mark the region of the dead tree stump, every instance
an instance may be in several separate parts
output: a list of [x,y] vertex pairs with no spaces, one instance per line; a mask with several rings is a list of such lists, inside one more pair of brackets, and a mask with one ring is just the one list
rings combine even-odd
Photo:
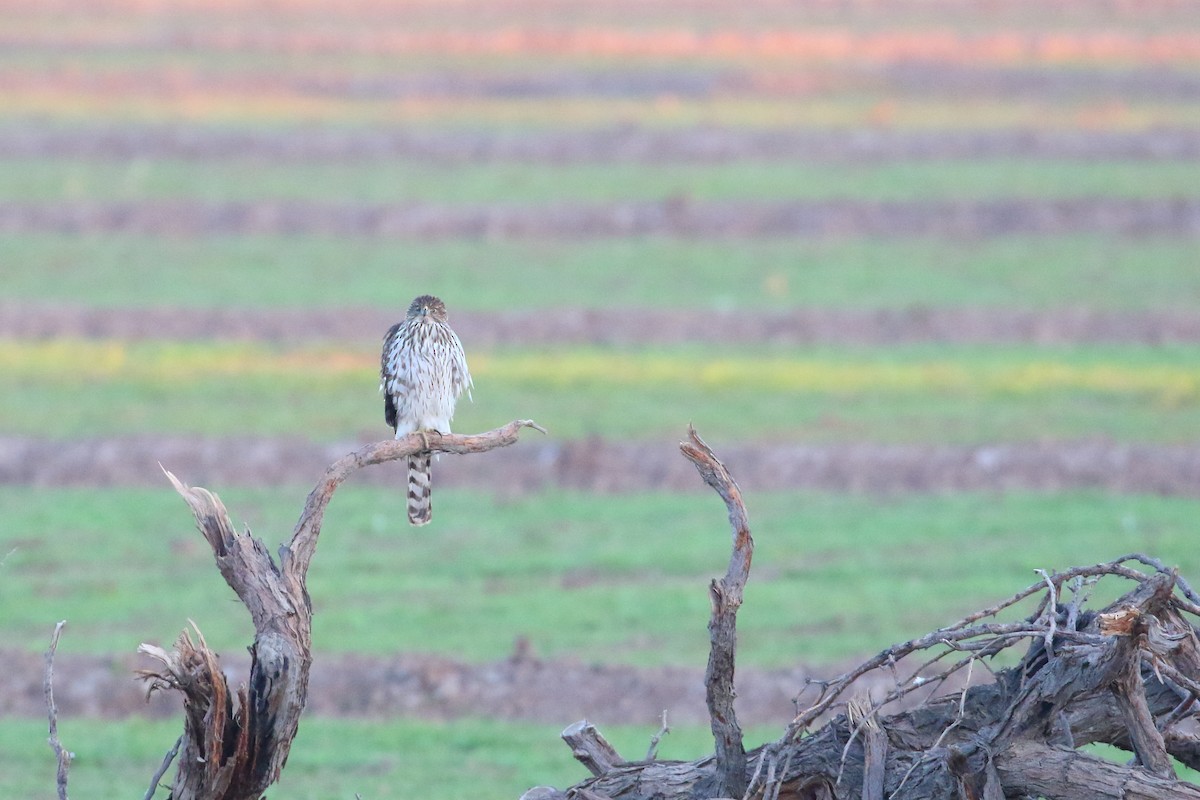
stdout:
[[[1015,595],[938,630],[888,648],[840,676],[798,688],[796,716],[777,741],[746,751],[735,713],[736,618],[754,551],[746,511],[733,476],[692,429],[682,450],[726,503],[733,538],[727,575],[711,583],[710,657],[705,679],[715,755],[692,762],[654,761],[626,762],[586,720],[563,731],[563,739],[594,776],[565,791],[542,786],[526,792],[526,800],[694,800],[725,797],[770,800],[949,800],[1039,796],[1056,800],[1200,800],[1200,788],[1176,779],[1175,763],[1200,770],[1200,643],[1194,621],[1200,614],[1200,599],[1185,579],[1152,557],[1135,553],[1104,563],[1047,573]],[[177,750],[180,754],[170,800],[257,800],[283,770],[305,704],[311,655],[311,606],[305,583],[327,505],[337,487],[357,469],[429,450],[470,454],[512,444],[530,421],[519,421],[479,436],[414,436],[369,445],[334,462],[311,493],[291,538],[274,562],[261,541],[235,530],[218,496],[167,476],[189,505],[224,577],[248,609],[256,629],[249,685],[231,690],[199,631],[182,633],[173,651],[142,645],[162,666],[142,673],[153,689],[179,690],[184,696],[185,732],[156,775],[147,798]],[[65,797],[69,755],[57,741],[51,686],[53,653],[61,623],[47,656],[46,685],[52,744],[59,756],[59,795]],[[889,674],[892,688],[876,697],[854,694],[857,679],[874,671]],[[1101,609],[1087,608],[1088,594],[1099,584],[1124,583],[1125,592]],[[1078,748],[1101,742],[1130,752],[1129,764],[1107,761]]]
[[218,496],[203,488],[188,488],[167,471],[167,476],[192,510],[197,526],[211,546],[219,570],[250,613],[255,629],[249,684],[232,690],[220,669],[217,656],[209,650],[197,628],[195,639],[185,630],[171,651],[145,644],[139,649],[160,661],[161,667],[141,673],[153,689],[171,689],[184,694],[185,723],[176,776],[171,787],[170,800],[257,800],[278,777],[285,764],[306,702],[311,655],[311,604],[305,581],[317,544],[325,510],[336,488],[359,468],[404,458],[424,450],[463,454],[481,452],[515,443],[523,427],[541,428],[529,420],[519,420],[479,436],[418,434],[368,445],[334,462],[308,497],[291,539],[280,547],[276,564],[260,539],[236,530]]

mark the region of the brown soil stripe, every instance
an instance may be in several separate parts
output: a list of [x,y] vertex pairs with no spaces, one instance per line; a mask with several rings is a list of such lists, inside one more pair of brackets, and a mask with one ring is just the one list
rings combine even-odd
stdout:
[[1083,198],[1060,200],[1014,199],[954,202],[794,201],[774,202],[730,201],[694,202],[681,197],[656,202],[574,203],[535,206],[487,204],[454,206],[417,203],[384,205],[277,202],[208,203],[173,200],[111,203],[63,202],[38,204],[0,203],[0,233],[38,232],[65,235],[116,233],[139,235],[306,235],[425,239],[474,238],[553,238],[649,236],[700,238],[733,238],[771,236],[937,236],[973,238],[1023,234],[1048,235],[1089,232],[1129,236],[1159,235],[1200,236],[1200,198],[1109,199]]
[[[1074,309],[1029,310],[982,308],[922,308],[861,310],[820,308],[743,312],[623,308],[601,309],[552,309],[505,312],[454,311],[455,330],[475,347],[530,346],[549,344],[676,344],[692,342],[741,343],[886,345],[911,342],[1064,344],[1106,342],[1153,344],[1200,342],[1200,311],[1121,311]],[[372,308],[274,309],[186,308],[134,308],[118,309],[0,302],[0,337],[35,339],[65,337],[133,340],[194,339],[295,342],[312,341],[376,342],[401,311]]]
[[[1097,489],[1114,492],[1200,497],[1200,445],[1125,444],[1106,441],[1022,442],[973,446],[857,443],[826,445],[723,446],[723,457],[744,488],[756,491],[803,489],[880,494],[916,492]],[[14,436],[0,437],[0,483],[39,486],[163,486],[160,463],[193,484],[233,486],[312,485],[331,461],[359,445],[354,442],[320,445],[293,438],[210,438],[148,435],[99,439],[54,440]],[[556,487],[599,492],[664,491],[701,491],[692,466],[679,457],[674,442],[622,442],[585,440],[533,442],[467,459],[442,459],[438,467],[438,485],[481,488],[489,491],[520,492]],[[366,472],[357,480],[379,486],[403,486],[403,466],[391,464]]]
[[[600,714],[605,724],[649,724],[659,710],[668,708],[672,724],[707,723],[702,667],[640,667],[580,663],[576,660],[545,660],[524,652],[521,643],[511,658],[474,665],[436,656],[409,654],[381,656],[317,654],[312,671],[307,712],[323,716],[386,717],[404,716],[436,720],[472,717],[530,720],[563,725],[586,714]],[[107,656],[61,653],[55,664],[55,699],[62,718],[177,717],[181,710],[176,694],[158,691],[147,700],[144,686],[132,679],[133,670],[149,664],[130,655]],[[806,677],[837,674],[837,667],[813,671],[802,668],[768,670],[738,666],[738,715],[748,724],[785,724],[796,713],[791,699],[805,686]],[[43,655],[13,650],[0,650],[7,668],[0,678],[0,716],[45,717],[42,687]],[[243,652],[222,653],[221,666],[235,684],[248,678],[248,659]],[[861,690],[888,689],[884,675],[864,681]]]
[[1164,129],[1145,131],[1050,131],[1028,130],[961,131],[894,131],[863,129],[852,131],[799,131],[778,129],[690,128],[671,130],[624,128],[572,131],[506,133],[457,131],[413,132],[401,128],[269,130],[234,130],[185,126],[93,126],[78,128],[26,126],[0,128],[0,158],[186,159],[243,159],[293,162],[407,159],[453,164],[509,161],[539,163],[711,163],[745,159],[813,162],[846,161],[850,162],[996,158],[1103,160],[1194,160],[1200,158],[1200,129]]
[[13,91],[66,92],[132,92],[140,95],[167,96],[177,93],[243,93],[381,101],[436,99],[548,100],[574,97],[603,99],[668,97],[694,100],[727,97],[810,98],[827,96],[832,85],[844,93],[884,90],[926,98],[981,97],[1035,99],[1120,98],[1122,102],[1153,101],[1194,101],[1200,98],[1200,77],[1193,72],[1161,67],[1048,69],[1043,67],[985,67],[938,63],[903,62],[884,66],[823,67],[816,76],[797,77],[793,70],[776,68],[763,71],[698,65],[663,67],[584,69],[559,66],[551,71],[522,69],[485,72],[456,70],[365,74],[324,69],[319,72],[288,72],[269,67],[243,72],[165,71],[160,64],[141,68],[108,69],[99,75],[73,68],[38,71],[0,68],[0,84]]

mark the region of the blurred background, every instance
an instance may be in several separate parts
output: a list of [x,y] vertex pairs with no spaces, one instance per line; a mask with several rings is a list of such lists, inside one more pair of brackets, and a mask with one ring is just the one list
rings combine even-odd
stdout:
[[193,619],[237,679],[254,632],[158,465],[215,492],[272,550],[289,536],[306,494],[333,458],[388,435],[377,380],[382,335],[419,293],[443,297],[475,376],[474,402],[461,402],[454,429],[473,433],[529,417],[549,429],[503,451],[434,463],[434,523],[408,528],[401,468],[361,471],[334,497],[311,575],[316,656],[312,704],[275,797],[478,796],[481,782],[503,798],[543,782],[565,787],[586,777],[557,732],[586,715],[630,758],[640,758],[666,707],[673,726],[661,756],[691,759],[711,751],[703,702],[708,579],[724,572],[730,544],[724,509],[676,449],[692,421],[744,488],[758,549],[739,624],[739,702],[751,746],[778,737],[806,676],[823,676],[1039,581],[1034,573],[1146,551],[1196,579],[1200,476],[1200,18],[1191,2],[909,0],[822,2],[683,0],[347,0],[115,0],[0,3],[0,656],[0,764],[0,794],[48,797],[55,773],[41,704],[42,656],[56,621],[68,619],[57,661],[61,737],[77,755],[70,786],[83,796],[127,796],[145,785],[181,726],[171,698],[145,704],[131,676],[138,642],[168,645]]

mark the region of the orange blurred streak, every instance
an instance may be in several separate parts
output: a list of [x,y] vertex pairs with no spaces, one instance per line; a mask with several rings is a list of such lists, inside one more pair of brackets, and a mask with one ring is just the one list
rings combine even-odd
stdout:
[[781,103],[776,99],[689,102],[669,96],[635,100],[571,100],[549,104],[536,100],[409,98],[399,101],[356,101],[273,92],[189,91],[173,95],[66,90],[44,87],[5,92],[4,112],[11,115],[33,114],[66,119],[114,116],[128,120],[202,120],[206,121],[295,120],[355,122],[458,123],[584,125],[611,124],[614,120],[649,123],[854,126],[865,125],[925,128],[1008,127],[1139,129],[1200,124],[1200,111],[1193,106],[1097,104],[1085,106],[982,102],[903,101],[883,99],[867,104],[819,100]]
[[[192,50],[257,51],[295,54],[322,53],[491,55],[496,56],[541,55],[605,57],[775,59],[794,61],[892,62],[917,60],[956,63],[1043,63],[1098,62],[1171,63],[1200,61],[1200,32],[1147,34],[1108,30],[1067,33],[1033,33],[1007,30],[973,35],[949,30],[866,32],[844,29],[760,31],[663,29],[644,32],[612,28],[540,29],[514,27],[484,31],[441,30],[429,31],[358,31],[246,29],[233,26],[226,29],[181,31],[174,34],[175,43]],[[63,34],[15,37],[33,43],[118,47],[145,44],[140,36],[99,26]]]

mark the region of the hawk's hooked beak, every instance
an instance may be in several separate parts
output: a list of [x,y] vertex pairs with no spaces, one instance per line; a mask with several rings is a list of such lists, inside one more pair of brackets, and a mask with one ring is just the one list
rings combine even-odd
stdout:
[[428,316],[429,311],[429,307],[423,305],[421,308],[421,315],[424,316]]

